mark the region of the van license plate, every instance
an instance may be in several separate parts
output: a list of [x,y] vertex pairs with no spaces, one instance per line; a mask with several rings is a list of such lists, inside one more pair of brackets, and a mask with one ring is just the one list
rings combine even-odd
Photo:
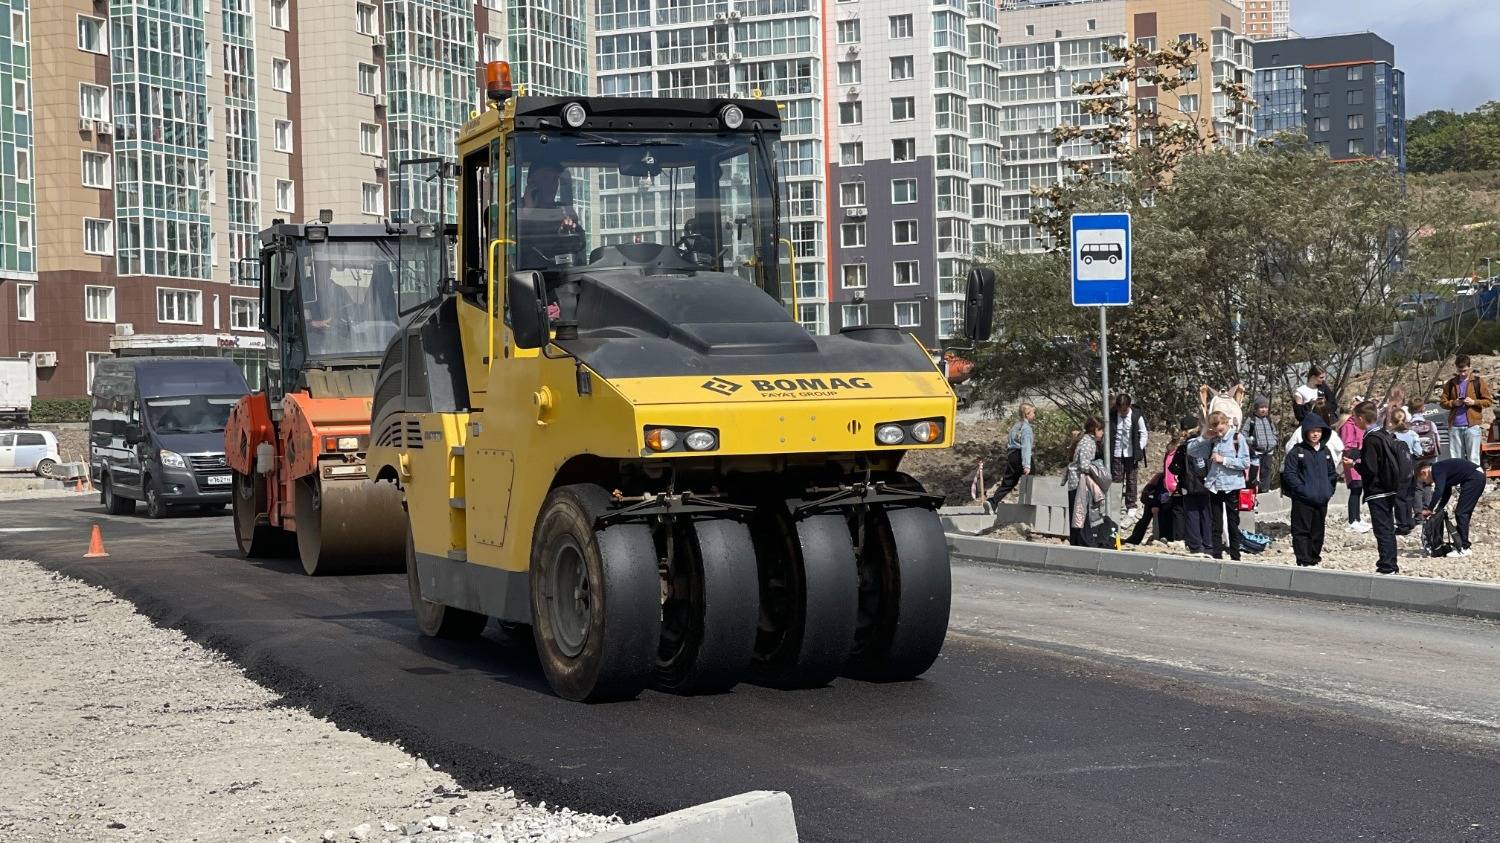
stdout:
[[223,475],[211,475],[206,478],[208,485],[229,485],[231,482],[231,475],[225,474]]

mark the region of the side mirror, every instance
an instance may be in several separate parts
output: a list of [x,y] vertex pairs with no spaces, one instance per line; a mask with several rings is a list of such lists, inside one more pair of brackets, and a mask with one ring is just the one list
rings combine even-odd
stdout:
[[281,291],[290,291],[295,289],[296,278],[294,273],[293,264],[289,257],[289,253],[282,251],[272,253],[272,275],[271,282],[274,289]]
[[540,272],[532,271],[515,272],[507,279],[506,300],[512,329],[514,333],[517,347],[527,349],[540,348],[547,342],[549,335],[549,324],[545,294],[545,282]]
[[992,336],[994,301],[996,278],[994,270],[988,267],[975,267],[968,272],[963,328],[964,336],[972,342],[988,341]]
[[124,433],[124,438],[126,443],[132,445],[139,444],[145,440],[144,432],[141,423],[131,423],[126,425]]
[[260,268],[260,263],[258,257],[251,258],[243,258],[239,260],[238,267],[239,277],[241,281],[254,282],[258,284],[261,279]]

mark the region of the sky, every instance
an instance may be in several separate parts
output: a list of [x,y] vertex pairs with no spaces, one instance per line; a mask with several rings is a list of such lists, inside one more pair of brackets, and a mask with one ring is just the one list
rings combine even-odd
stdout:
[[1406,73],[1408,120],[1434,108],[1466,112],[1488,101],[1500,99],[1500,78],[1493,73],[1495,56],[1500,50],[1500,0],[1291,0],[1292,28],[1305,37],[1371,30],[1395,46],[1396,66]]

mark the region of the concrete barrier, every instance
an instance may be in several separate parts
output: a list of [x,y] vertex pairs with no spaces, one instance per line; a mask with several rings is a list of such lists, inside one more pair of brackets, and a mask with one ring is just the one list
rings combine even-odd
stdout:
[[775,791],[753,791],[663,815],[592,836],[589,843],[701,843],[708,840],[718,843],[794,843],[798,840],[791,800],[787,793]]
[[1424,612],[1500,620],[1500,586],[1474,582],[1297,567],[1273,563],[1236,562],[1146,552],[1106,550],[1006,540],[949,533],[948,542],[951,556],[958,560],[1065,573],[1097,575],[1231,591],[1261,593]]

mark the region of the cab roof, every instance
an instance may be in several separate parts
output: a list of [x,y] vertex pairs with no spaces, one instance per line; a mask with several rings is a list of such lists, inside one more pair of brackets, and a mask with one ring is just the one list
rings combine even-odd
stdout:
[[263,244],[268,244],[279,238],[304,239],[307,227],[326,228],[328,239],[373,239],[398,236],[395,232],[390,231],[385,224],[346,224],[336,223],[325,225],[318,223],[277,223],[260,231],[259,238]]

